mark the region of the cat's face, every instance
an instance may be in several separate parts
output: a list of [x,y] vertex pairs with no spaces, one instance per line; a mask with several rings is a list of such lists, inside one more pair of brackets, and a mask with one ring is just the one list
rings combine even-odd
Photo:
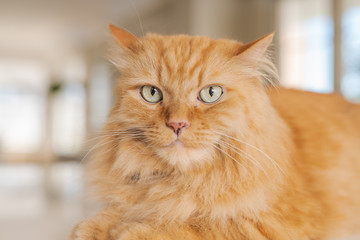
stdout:
[[114,63],[120,69],[122,76],[117,85],[117,103],[112,114],[114,119],[119,122],[123,131],[127,131],[134,136],[133,140],[142,143],[161,159],[175,165],[189,166],[193,163],[210,159],[216,149],[217,142],[221,140],[221,133],[242,132],[247,128],[246,116],[249,110],[252,93],[263,86],[259,80],[255,79],[247,72],[256,63],[250,62],[240,67],[239,61],[246,61],[239,56],[246,46],[233,41],[219,40],[215,41],[205,37],[171,36],[148,35],[141,39],[134,39],[129,43],[123,41],[124,36],[118,39],[122,53],[112,58]]

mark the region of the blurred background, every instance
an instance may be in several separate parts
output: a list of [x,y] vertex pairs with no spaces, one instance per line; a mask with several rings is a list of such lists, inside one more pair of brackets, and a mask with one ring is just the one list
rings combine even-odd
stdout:
[[83,218],[92,214],[96,206],[88,200],[84,193],[82,161],[95,141],[112,103],[112,87],[118,74],[104,57],[109,36],[107,25],[112,23],[139,36],[148,31],[166,34],[184,33],[209,36],[216,38],[230,38],[248,42],[275,30],[274,57],[280,72],[281,85],[324,93],[339,92],[352,102],[360,102],[360,0],[165,0],[61,0],[0,0],[0,240],[26,239],[31,240],[66,240],[74,224]]

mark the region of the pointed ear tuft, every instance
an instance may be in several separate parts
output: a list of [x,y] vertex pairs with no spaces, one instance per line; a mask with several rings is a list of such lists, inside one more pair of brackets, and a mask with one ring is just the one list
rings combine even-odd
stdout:
[[241,47],[239,51],[238,55],[240,58],[245,60],[255,67],[260,59],[262,58],[270,45],[273,39],[274,33],[270,33],[270,34],[264,36],[252,42],[246,44],[242,46]]
[[110,31],[112,35],[118,43],[122,46],[126,48],[129,48],[129,46],[138,40],[137,37],[130,33],[111,24],[108,25]]

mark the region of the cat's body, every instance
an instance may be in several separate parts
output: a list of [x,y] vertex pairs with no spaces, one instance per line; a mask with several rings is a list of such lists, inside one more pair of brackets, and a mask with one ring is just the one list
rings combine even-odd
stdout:
[[[270,64],[265,60],[261,63],[264,53],[272,38],[266,37],[247,45],[225,40],[215,41],[207,38],[181,36],[167,37],[151,35],[139,40],[126,32],[112,27],[113,33],[120,44],[120,51],[111,59],[123,74],[115,92],[117,100],[110,114],[105,130],[106,134],[92,163],[89,172],[101,195],[108,206],[96,216],[79,224],[73,233],[72,239],[81,240],[164,239],[225,239],[320,240],[360,234],[360,116],[360,106],[348,103],[338,95],[324,95],[264,86],[259,69],[264,71]],[[216,86],[221,86],[223,92],[219,100],[209,103],[201,102],[197,94],[209,86],[215,86],[211,91],[211,98]],[[161,102],[150,103],[141,98],[142,88],[149,85],[157,87],[151,89],[153,97],[161,89]]]
[[[292,156],[292,165],[297,173],[298,179],[292,178],[297,183],[303,183],[300,187],[304,193],[296,194],[295,198],[291,204],[299,201],[296,205],[300,212],[296,211],[289,211],[295,221],[297,217],[302,223],[298,222],[297,229],[302,229],[301,225],[308,225],[308,229],[312,229],[314,235],[308,234],[309,239],[338,239],[335,232],[355,232],[360,230],[360,220],[359,216],[360,206],[360,154],[360,106],[346,102],[343,98],[335,94],[329,94],[325,95],[299,91],[283,89],[279,91],[274,91],[270,94],[273,105],[281,117],[291,129],[291,141],[295,144]],[[301,211],[305,212],[308,219],[302,217]],[[323,236],[317,236],[316,231],[323,232]],[[304,194],[309,198],[301,199]],[[295,239],[307,239],[303,237]],[[292,193],[291,188],[287,190]]]

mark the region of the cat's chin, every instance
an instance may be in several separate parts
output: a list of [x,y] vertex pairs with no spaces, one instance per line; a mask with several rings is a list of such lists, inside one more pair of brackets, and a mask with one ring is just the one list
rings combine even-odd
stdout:
[[185,143],[179,140],[176,140],[171,143],[167,145],[162,148],[158,149],[157,153],[160,158],[165,161],[172,165],[177,166],[183,169],[187,169],[195,164],[209,160],[211,158],[213,150],[202,147],[200,148],[192,147]]

